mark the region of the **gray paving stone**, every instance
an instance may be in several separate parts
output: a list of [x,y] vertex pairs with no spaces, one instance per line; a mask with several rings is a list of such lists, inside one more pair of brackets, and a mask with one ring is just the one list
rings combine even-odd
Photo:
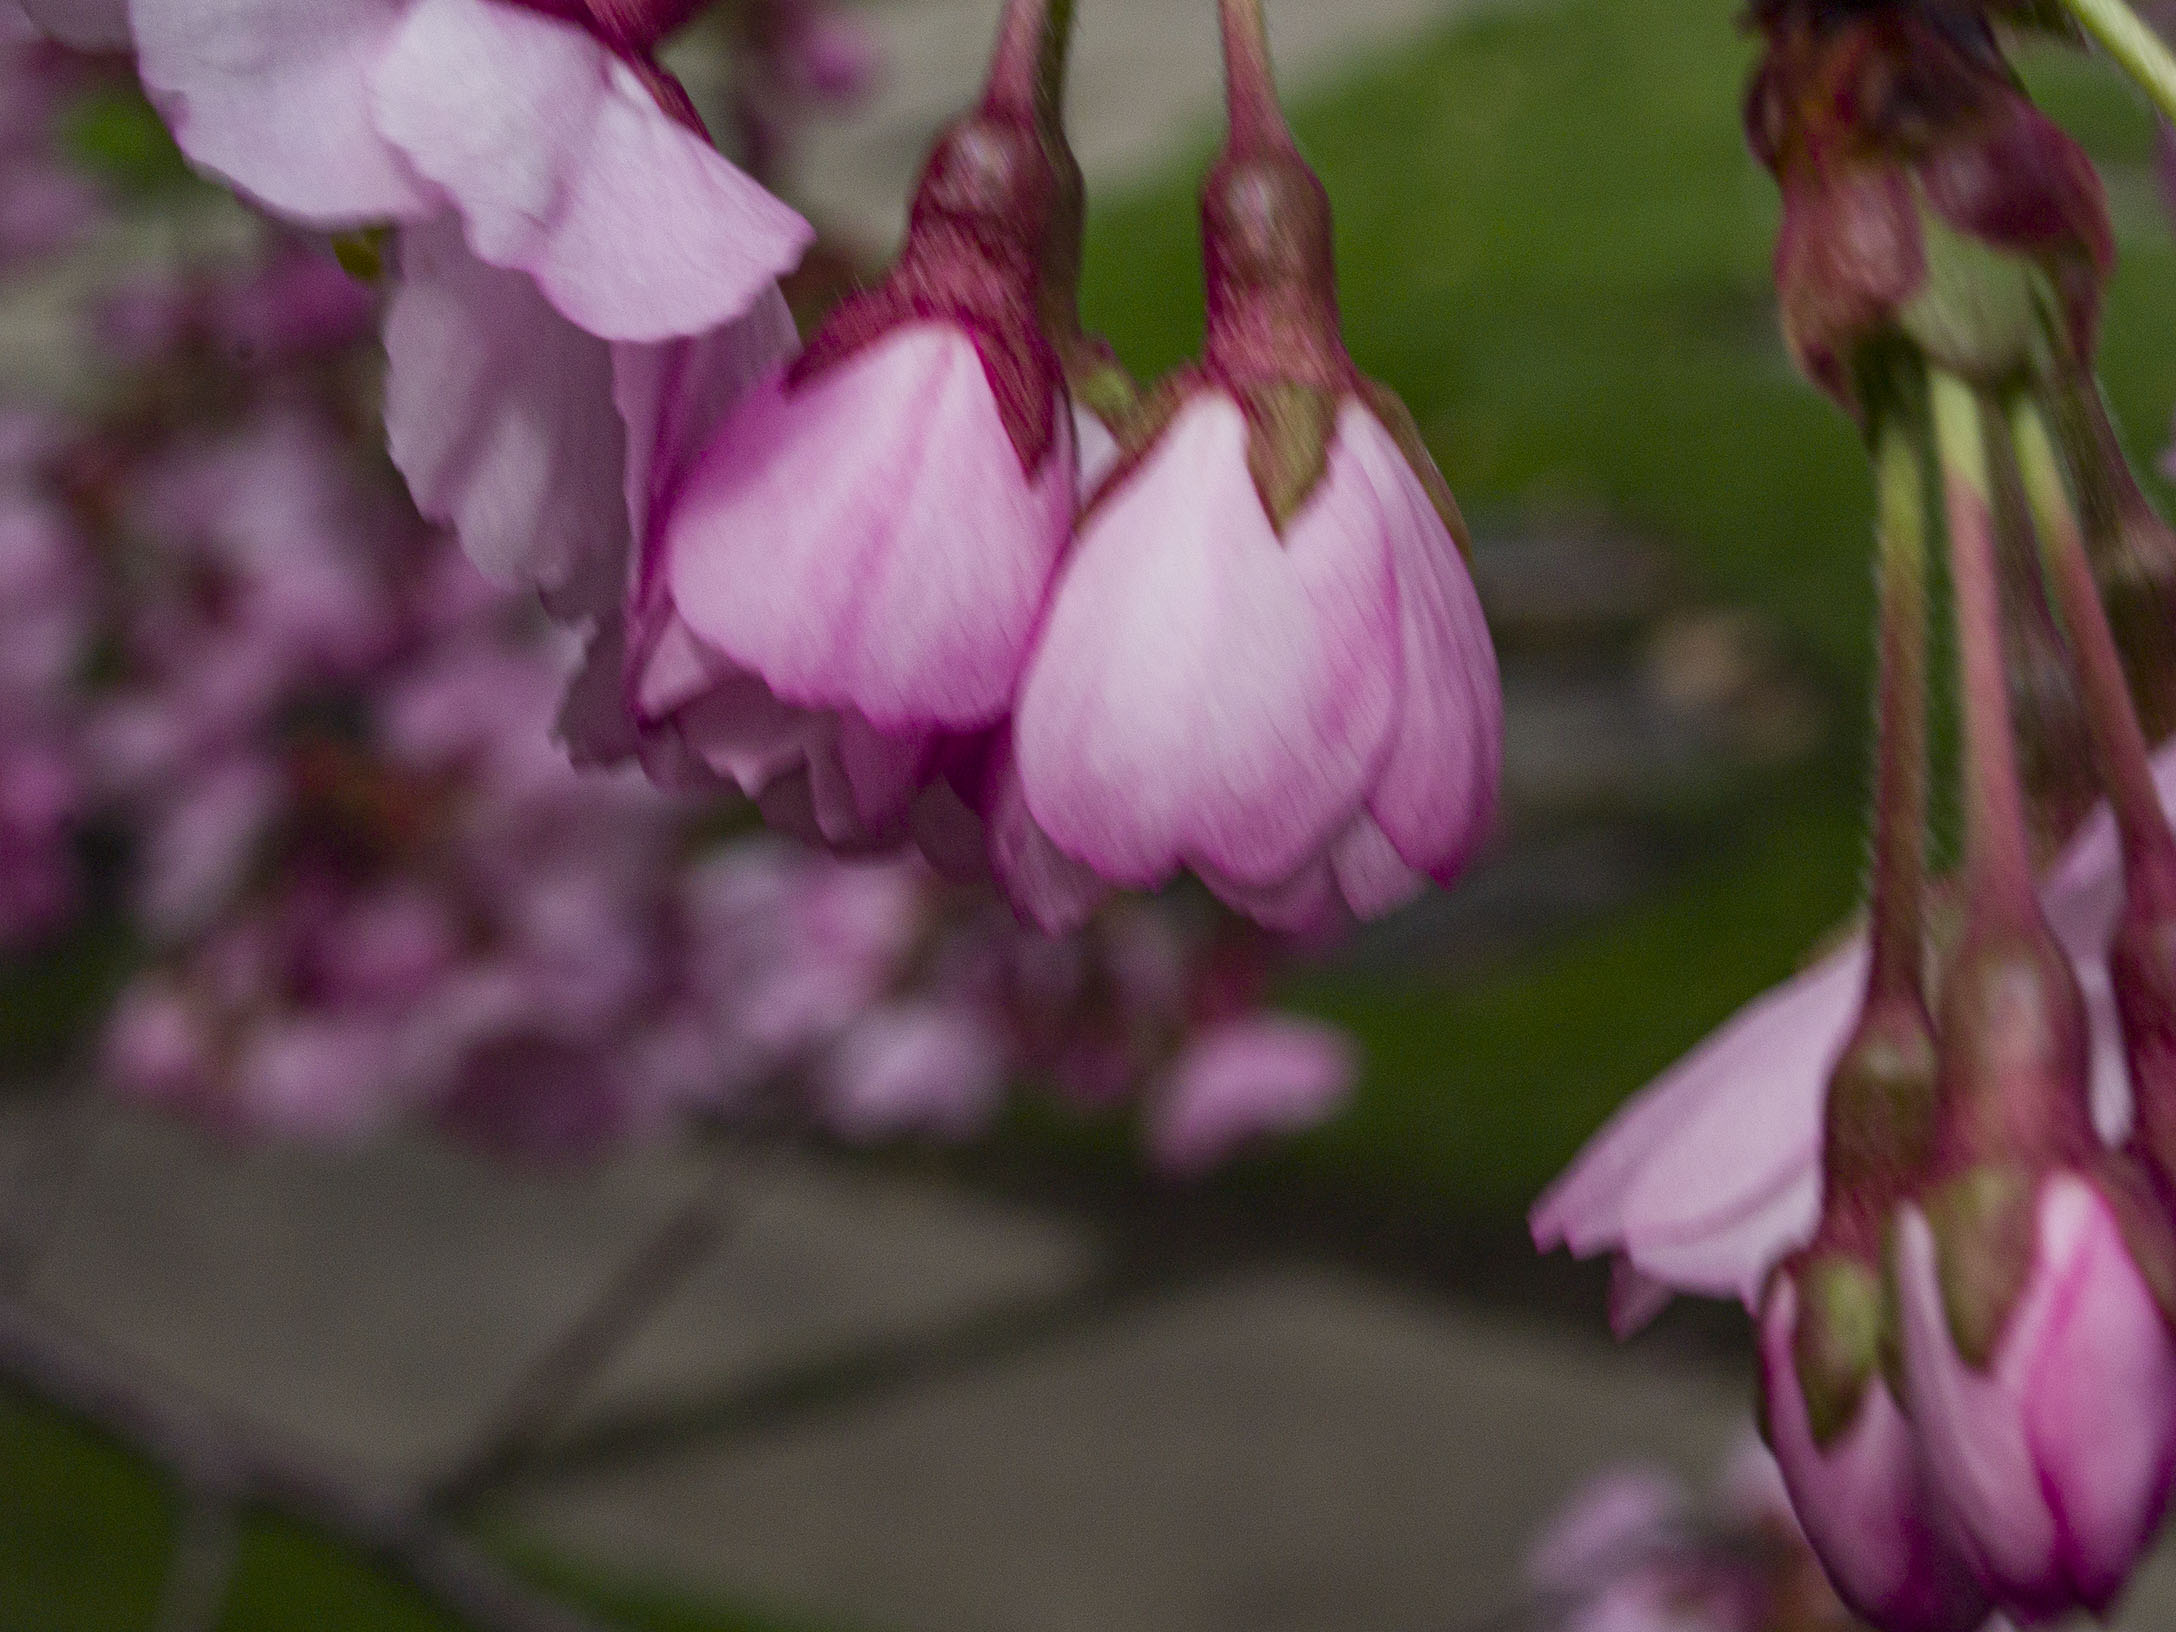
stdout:
[[[664,1153],[569,1175],[518,1175],[431,1143],[405,1143],[346,1157],[287,1150],[224,1151],[152,1118],[114,1113],[103,1126],[37,1284],[41,1296],[114,1344],[316,1445],[390,1473],[421,1473],[451,1452],[630,1250],[692,1193],[704,1170],[694,1156]],[[845,1345],[946,1326],[989,1306],[1070,1285],[1093,1264],[1089,1241],[1064,1225],[898,1180],[766,1156],[740,1173],[726,1244],[604,1381],[592,1408],[612,1409],[749,1376]]]
[[1625,1456],[1664,1460],[1704,1480],[1743,1426],[1748,1393],[1731,1378],[1666,1371],[1644,1356],[1567,1343],[1510,1318],[1453,1308],[1323,1270],[1266,1270],[1201,1292],[1176,1295],[966,1375],[796,1424],[742,1446],[700,1445],[532,1491],[518,1517],[579,1555],[699,1588],[751,1592],[860,1624],[949,1632],[1308,1632],[1467,1627],[1515,1605],[1520,1555],[1533,1528],[1590,1470]]

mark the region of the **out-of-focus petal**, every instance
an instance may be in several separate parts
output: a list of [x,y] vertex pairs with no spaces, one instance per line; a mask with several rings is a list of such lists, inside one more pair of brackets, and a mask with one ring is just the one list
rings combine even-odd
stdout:
[[[421,217],[436,208],[432,196],[402,157],[378,132],[369,105],[370,74],[391,46],[410,8],[410,0],[132,0],[130,10],[143,82],[187,155],[277,213],[320,226],[335,227]],[[48,0],[47,10],[66,10],[57,0]]]
[[805,222],[659,107],[632,69],[589,33],[526,8],[483,0],[416,0],[372,79],[375,124],[416,170],[454,198],[476,256],[495,266],[529,273],[559,312],[591,334],[614,340],[650,341],[702,332],[738,317],[800,258],[813,237]]
[[387,316],[386,420],[390,449],[425,517],[452,525],[471,559],[494,581],[561,592],[578,583],[621,582],[626,571],[629,533],[624,486],[624,431],[613,401],[610,347],[556,314],[527,277],[486,266],[469,253],[454,222],[441,220],[400,235],[401,284]]

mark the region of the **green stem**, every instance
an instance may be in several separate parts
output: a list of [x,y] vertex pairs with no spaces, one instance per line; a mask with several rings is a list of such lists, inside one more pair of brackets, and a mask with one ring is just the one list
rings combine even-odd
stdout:
[[1958,639],[1965,761],[1964,778],[1968,880],[1976,908],[1997,908],[2028,914],[2034,911],[2029,843],[2009,707],[1989,468],[1980,405],[1972,386],[1943,369],[1929,373],[1936,442],[1942,467]]
[[1926,492],[1919,440],[1899,409],[1887,416],[1876,438],[1876,464],[1879,498],[1880,671],[1874,799],[1874,837],[1870,893],[1872,954],[1868,982],[1869,998],[1920,996],[1924,940],[1924,840],[1927,798],[1927,689]]
[[2117,822],[2131,890],[2144,891],[2159,905],[2176,908],[2176,846],[2154,784],[2145,734],[2135,709],[2117,645],[2095,583],[2077,513],[2072,505],[2053,437],[2037,403],[2022,391],[2010,403],[2010,422],[2021,475],[2033,513],[2048,577],[2069,639],[2099,771]]
[[2073,17],[2145,91],[2164,116],[2176,120],[2176,59],[2167,46],[2123,0],[2063,0]]

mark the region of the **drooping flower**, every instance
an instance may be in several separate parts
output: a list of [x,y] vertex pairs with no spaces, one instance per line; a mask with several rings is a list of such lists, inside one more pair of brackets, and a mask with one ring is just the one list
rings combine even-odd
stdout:
[[1225,900],[1271,924],[1305,927],[1344,907],[1373,916],[1459,870],[1485,835],[1493,809],[1500,744],[1500,696],[1492,649],[1460,550],[1458,513],[1401,406],[1357,373],[1338,338],[1327,195],[1292,145],[1270,88],[1257,15],[1240,4],[1225,8],[1232,135],[1204,193],[1209,330],[1205,359],[1157,388],[1125,431],[1127,450],[1084,514],[1022,684],[1013,733],[1026,810],[1058,850],[1120,886],[1154,887],[1190,866]]
[[799,358],[780,358],[730,412],[680,416],[655,444],[655,467],[675,466],[668,493],[656,482],[632,611],[629,709],[641,734],[670,746],[679,771],[735,782],[776,820],[840,850],[886,848],[905,839],[911,804],[940,774],[939,739],[982,732],[1003,720],[1077,502],[1074,427],[1063,371],[1078,253],[1078,176],[1058,134],[1049,85],[1062,47],[1039,0],[1009,10],[983,101],[941,138],[918,191],[905,248],[885,282],[836,308]]

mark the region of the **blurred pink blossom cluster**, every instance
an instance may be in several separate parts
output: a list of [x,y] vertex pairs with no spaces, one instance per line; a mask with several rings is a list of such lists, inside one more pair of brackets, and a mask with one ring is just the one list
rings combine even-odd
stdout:
[[[738,788],[777,826],[841,854],[920,852],[947,875],[994,882],[1023,918],[1053,932],[1079,927],[1112,890],[1152,890],[1189,871],[1225,902],[1277,929],[1310,932],[1386,912],[1460,871],[1491,829],[1500,754],[1499,682],[1452,499],[1402,404],[1357,371],[1339,331],[1328,200],[1277,109],[1258,0],[1224,4],[1230,137],[1203,194],[1210,327],[1204,357],[1143,392],[1077,321],[1084,190],[1061,123],[1070,5],[1008,0],[983,96],[938,137],[890,273],[845,299],[802,344],[780,289],[813,238],[798,216],[720,154],[658,50],[702,7],[694,0],[127,0],[33,0],[49,26],[133,46],[144,86],[190,160],[278,217],[370,244],[386,266],[386,442],[422,514],[449,527],[493,580],[532,587],[590,646],[563,728],[584,762],[636,761],[672,789]],[[873,66],[845,18],[813,0],[746,0],[739,12],[746,147],[760,175],[787,111],[856,92]]]
[[546,1159],[590,1154],[704,1119],[784,1118],[857,1140],[985,1130],[1015,1083],[1040,1082],[1085,1111],[1139,1104],[1151,1155],[1169,1171],[1198,1172],[1247,1140],[1318,1121],[1351,1086],[1353,1051],[1337,1032],[1262,1010],[1267,943],[1197,902],[1119,904],[1064,941],[1024,928],[985,892],[947,882],[910,854],[850,863],[740,829],[735,806],[661,790],[636,772],[577,771],[552,734],[579,643],[484,577],[416,508],[365,437],[381,296],[308,243],[269,230],[251,255],[121,279],[88,315],[106,373],[102,406],[77,421],[22,411],[0,422],[0,932],[13,945],[66,920],[85,832],[102,833],[124,859],[117,894],[140,960],[107,1019],[100,1053],[113,1088],[237,1134],[350,1142],[415,1119],[506,1156]]
[[21,949],[66,919],[78,896],[76,836],[84,796],[78,687],[90,655],[92,616],[90,573],[70,517],[29,479],[28,466],[61,433],[45,416],[16,411],[0,417],[0,954]]
[[0,5],[0,271],[17,270],[34,259],[78,246],[105,217],[100,189],[91,179],[65,161],[58,150],[59,122],[75,94],[107,75],[107,70],[47,43],[25,17]]

